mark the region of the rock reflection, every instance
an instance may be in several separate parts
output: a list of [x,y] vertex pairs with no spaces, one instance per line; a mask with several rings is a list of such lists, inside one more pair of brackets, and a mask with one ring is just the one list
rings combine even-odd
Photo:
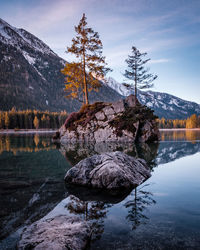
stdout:
[[106,152],[118,151],[122,151],[133,157],[145,159],[149,167],[152,169],[157,165],[167,163],[183,157],[189,155],[196,154],[194,153],[200,152],[200,141],[193,142],[183,141],[178,141],[175,143],[172,141],[166,141],[164,142],[160,142],[160,144],[156,143],[148,144],[144,143],[135,145],[136,144],[126,143],[122,144],[118,143],[111,143],[89,144],[70,144],[63,146],[61,144],[60,151],[64,156],[68,163],[73,166],[79,162],[79,161],[95,154],[98,154]]
[[143,189],[149,185],[150,184],[143,185],[145,186],[135,188],[133,192],[131,193],[130,197],[135,197],[127,202],[123,205],[128,209],[126,218],[132,225],[132,230],[136,229],[139,225],[144,224],[146,224],[149,218],[145,214],[145,210],[146,210],[148,206],[155,204],[156,202],[153,198],[153,194],[150,192]]
[[[148,185],[145,185],[136,187],[130,194],[130,190],[125,193],[122,193],[114,196],[102,191],[97,190],[93,189],[70,186],[67,187],[67,190],[70,195],[65,206],[69,213],[73,215],[79,216],[90,223],[92,230],[92,241],[100,239],[104,231],[105,220],[110,209],[117,204],[121,203],[126,209],[126,218],[129,222],[131,224],[132,230],[136,229],[139,225],[144,224],[149,220],[145,212],[148,207],[156,203],[156,202],[153,198],[153,194],[145,189]],[[128,201],[124,202],[128,197]]]
[[118,142],[113,142],[105,143],[100,143],[69,143],[66,145],[61,145],[60,150],[60,152],[64,155],[66,159],[72,166],[76,164],[81,160],[91,156],[95,154],[99,154],[107,152],[120,151],[122,151],[127,154],[131,156],[133,156],[137,158],[141,158],[146,160],[150,168],[152,168],[156,165],[155,158],[156,158],[158,149],[159,143],[145,144],[147,143],[140,144],[136,144],[125,142],[122,143]]
[[121,202],[130,194],[130,190],[118,193],[113,194],[103,191],[96,189],[91,189],[84,187],[80,187],[71,185],[66,187],[69,194],[70,194],[68,202],[66,205],[66,207],[70,213],[76,215],[80,216],[91,224],[92,232],[92,241],[96,240],[101,238],[101,236],[104,231],[104,221],[107,217],[107,213],[113,205]]
[[84,220],[89,221],[91,227],[92,235],[92,240],[96,240],[101,238],[101,236],[104,231],[104,220],[106,217],[108,210],[112,205],[110,204],[105,203],[101,201],[83,201],[76,197],[70,194],[69,201],[66,206],[66,207],[71,214],[81,216]]

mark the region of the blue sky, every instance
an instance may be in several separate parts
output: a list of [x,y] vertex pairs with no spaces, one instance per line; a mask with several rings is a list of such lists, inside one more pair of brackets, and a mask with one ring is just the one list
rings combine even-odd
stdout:
[[69,61],[71,57],[65,53],[66,47],[71,45],[71,39],[75,36],[74,25],[78,24],[83,13],[86,13],[88,20],[88,25],[96,31],[98,31],[104,46],[104,51],[108,64],[114,71],[108,75],[113,77],[120,82],[125,80],[122,74],[126,67],[125,59],[130,52],[133,45],[140,49],[143,52],[147,52],[148,56],[151,60],[148,66],[151,72],[157,74],[158,78],[155,82],[155,87],[151,90],[170,93],[184,99],[194,101],[200,104],[200,0],[194,0],[109,0],[22,0],[0,0],[0,17],[12,25],[21,28],[25,29],[37,36],[46,43],[60,56]]

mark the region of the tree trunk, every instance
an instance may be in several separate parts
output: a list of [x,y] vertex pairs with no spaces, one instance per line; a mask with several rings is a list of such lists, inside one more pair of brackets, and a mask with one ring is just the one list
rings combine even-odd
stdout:
[[85,63],[85,55],[83,55],[83,69],[84,73],[83,71],[84,75],[84,80],[83,78],[84,82],[84,86],[85,98],[85,103],[86,105],[89,104],[88,97],[87,83],[86,78]]
[[137,83],[135,79],[135,91],[134,100],[136,106],[137,100]]
[[135,105],[136,107],[137,99],[137,66],[135,61],[135,94],[134,99]]

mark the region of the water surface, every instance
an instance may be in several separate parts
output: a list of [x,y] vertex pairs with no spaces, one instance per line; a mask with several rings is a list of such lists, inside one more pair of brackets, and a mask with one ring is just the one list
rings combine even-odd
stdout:
[[[150,145],[145,144],[139,145],[112,143],[88,144],[69,144],[65,146],[56,145],[51,142],[51,135],[0,135],[0,249],[15,249],[22,228],[45,216],[49,216],[56,213],[71,214],[79,216],[91,223],[93,231],[90,249],[200,249],[200,131],[190,131],[162,131],[161,136],[162,141],[158,144],[154,143]],[[120,150],[132,156],[143,158],[148,162],[153,176],[130,193],[124,193],[117,197],[113,197],[79,188],[73,189],[65,186],[63,179],[67,170],[82,159],[91,155],[98,154],[103,152]]]

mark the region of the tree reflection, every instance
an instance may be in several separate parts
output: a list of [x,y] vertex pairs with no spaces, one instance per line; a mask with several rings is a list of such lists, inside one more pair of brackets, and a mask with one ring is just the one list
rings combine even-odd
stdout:
[[199,140],[200,136],[200,130],[186,129],[178,130],[168,129],[170,130],[165,130],[160,132],[161,137],[161,141],[190,141],[192,142],[196,140]]
[[149,218],[144,213],[148,206],[155,204],[157,202],[153,199],[153,195],[151,192],[143,190],[143,188],[148,186],[150,184],[147,184],[139,188],[135,188],[131,195],[132,196],[134,196],[134,199],[127,201],[124,205],[128,210],[128,214],[126,217],[127,220],[131,222],[132,226],[132,230],[136,229],[139,225],[143,224],[147,224],[146,223]]
[[52,150],[57,148],[56,145],[51,143],[51,137],[48,136],[35,134],[34,136],[30,134],[31,135],[22,136],[18,135],[13,136],[7,135],[0,135],[0,155],[4,152],[11,152],[15,155],[17,155],[18,152],[35,152]]
[[92,240],[96,240],[101,238],[101,236],[104,231],[104,220],[108,211],[108,209],[113,205],[105,203],[101,201],[83,201],[76,197],[72,195],[70,195],[69,200],[70,200],[66,206],[69,212],[80,216],[85,220],[90,222],[91,227],[92,231]]

